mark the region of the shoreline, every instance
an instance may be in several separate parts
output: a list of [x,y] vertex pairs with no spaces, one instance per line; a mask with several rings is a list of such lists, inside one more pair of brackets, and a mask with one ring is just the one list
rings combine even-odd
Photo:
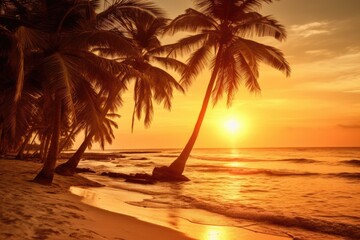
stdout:
[[183,234],[174,230],[139,220],[133,217],[107,211],[86,204],[81,202],[81,198],[70,193],[68,189],[71,186],[100,187],[101,185],[78,175],[71,177],[55,176],[52,186],[45,186],[30,182],[41,167],[38,163],[16,160],[0,159],[0,190],[1,194],[0,213],[0,239],[11,239],[15,240],[36,239],[120,239],[133,240],[148,239],[150,235],[157,239],[165,240],[172,239],[176,240],[185,239],[190,239]]
[[[228,239],[234,236],[243,240],[257,240],[264,239],[264,234],[249,230],[236,228],[235,232],[231,231],[230,227],[201,225],[192,223],[185,219],[176,223],[187,227],[171,227],[171,223],[161,218],[150,219],[153,215],[172,214],[176,216],[178,214],[176,210],[150,209],[133,206],[125,202],[141,200],[141,196],[133,192],[122,193],[122,197],[117,200],[123,203],[120,207],[122,212],[108,211],[103,202],[98,205],[90,204],[89,199],[101,199],[101,192],[107,191],[105,186],[79,175],[68,177],[55,175],[53,185],[45,186],[30,182],[42,165],[36,162],[5,159],[0,159],[0,190],[1,194],[0,213],[0,239],[124,239],[128,240],[157,239],[161,240],[194,239],[225,239],[220,237],[229,235]],[[89,189],[95,192],[92,196],[82,197],[71,194],[71,189]],[[266,234],[266,239],[278,240],[291,238]],[[195,210],[188,210],[189,214],[200,214]]]
[[74,194],[83,197],[82,202],[109,211],[134,217],[142,221],[149,222],[184,233],[188,236],[194,239],[205,240],[222,240],[236,240],[240,239],[245,240],[260,240],[264,239],[271,240],[280,240],[293,239],[288,236],[273,229],[262,228],[266,224],[255,224],[252,222],[244,220],[242,224],[232,225],[225,216],[200,209],[167,208],[161,204],[158,206],[146,207],[142,206],[142,200],[152,198],[151,195],[140,193],[118,188],[114,189],[105,186],[101,188],[95,188],[71,187],[70,191]]

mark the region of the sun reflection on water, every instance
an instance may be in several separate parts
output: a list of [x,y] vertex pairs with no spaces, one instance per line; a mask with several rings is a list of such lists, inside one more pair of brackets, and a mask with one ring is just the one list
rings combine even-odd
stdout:
[[225,240],[229,237],[225,228],[217,226],[207,226],[205,230],[204,229],[203,238],[202,236],[201,240]]
[[246,166],[246,164],[242,162],[229,162],[231,163],[227,163],[226,166],[233,167],[237,167],[237,168]]

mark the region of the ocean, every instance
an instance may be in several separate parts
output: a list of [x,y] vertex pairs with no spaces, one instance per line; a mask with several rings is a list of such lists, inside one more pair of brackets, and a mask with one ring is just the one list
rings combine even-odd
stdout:
[[157,183],[153,185],[144,185],[124,182],[120,179],[112,179],[99,174],[110,171],[129,174],[136,173],[151,173],[155,166],[169,165],[180,153],[180,149],[128,150],[112,150],[103,153],[115,152],[119,154],[119,158],[90,160],[85,159],[80,163],[80,167],[88,167],[96,171],[96,174],[86,174],[85,176],[105,184],[115,194],[118,189],[146,194],[150,196],[139,202],[128,202],[134,206],[147,208],[182,209],[200,209],[222,216],[221,220],[208,217],[194,217],[188,220],[200,224],[235,227],[240,226],[253,226],[252,231],[270,231],[280,233],[295,239],[360,239],[360,148],[258,148],[254,149],[194,149],[187,163],[184,174],[192,181],[179,183]]

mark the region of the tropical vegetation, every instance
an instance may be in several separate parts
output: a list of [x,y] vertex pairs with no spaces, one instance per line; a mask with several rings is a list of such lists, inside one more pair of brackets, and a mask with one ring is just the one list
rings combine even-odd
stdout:
[[[229,106],[237,89],[243,84],[251,91],[255,92],[260,90],[258,82],[260,63],[265,63],[287,74],[291,72],[288,64],[279,50],[249,39],[251,37],[260,37],[269,36],[281,41],[286,38],[285,28],[270,16],[263,16],[256,11],[265,3],[271,3],[273,0],[193,0],[197,9],[189,9],[183,14],[171,21],[166,18],[164,12],[153,3],[143,0],[120,0],[106,1],[101,5],[99,0],[0,0],[0,155],[16,151],[16,158],[23,158],[25,150],[35,146],[36,156],[45,164],[33,181],[43,184],[51,184],[55,171],[64,175],[72,175],[85,150],[97,141],[103,148],[106,143],[111,143],[115,136],[113,131],[117,126],[114,118],[119,117],[116,113],[122,104],[122,94],[133,86],[134,104],[131,127],[134,128],[135,119],[143,119],[146,126],[150,125],[153,115],[154,102],[170,109],[174,89],[183,92],[206,66],[210,66],[211,76],[200,112],[193,133],[183,151],[168,169],[171,174],[181,175],[200,130],[211,96],[214,104],[226,93]],[[84,134],[84,141],[70,159],[56,168],[57,159],[62,150],[71,148],[78,134]],[[164,34],[174,34],[180,31],[189,31],[195,34],[184,38],[173,44],[162,46],[160,37]],[[187,65],[176,59],[178,54],[190,54]],[[181,74],[180,83],[167,69]]]
[[[20,157],[30,139],[35,135],[40,141],[40,155],[44,160],[44,166],[34,179],[37,183],[48,184],[52,182],[56,162],[59,152],[73,141],[76,134],[85,131],[86,147],[97,140],[102,146],[113,139],[113,128],[117,124],[110,118],[115,114],[108,114],[121,105],[121,92],[126,90],[128,81],[134,80],[137,91],[134,110],[139,119],[145,111],[145,124],[150,124],[152,113],[152,99],[164,103],[165,107],[170,108],[173,88],[183,90],[175,79],[165,72],[155,67],[148,69],[155,78],[151,79],[130,59],[138,59],[140,51],[124,26],[132,19],[144,15],[156,22],[157,28],[161,29],[166,20],[162,18],[162,12],[155,5],[145,1],[122,0],[113,2],[99,13],[95,11],[99,6],[99,1],[2,1],[0,22],[1,26],[0,39],[1,43],[1,107],[0,126],[1,152],[5,153],[13,149],[18,149]],[[179,62],[159,56],[153,58],[167,66],[172,66],[180,70],[185,66]],[[156,33],[152,33],[154,38],[149,40],[149,49],[153,50],[160,41],[156,41]],[[147,91],[147,95],[143,96],[141,91]]]

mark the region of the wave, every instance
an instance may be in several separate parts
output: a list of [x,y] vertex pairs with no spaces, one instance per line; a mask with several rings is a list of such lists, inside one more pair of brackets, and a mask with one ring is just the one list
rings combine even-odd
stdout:
[[218,167],[210,168],[212,167],[208,167],[206,168],[202,168],[197,170],[197,171],[206,172],[223,172],[228,173],[234,175],[257,175],[262,174],[260,175],[277,176],[310,176],[319,175],[319,173],[307,172],[288,171],[284,170],[279,170],[261,169],[241,168]]
[[283,161],[287,162],[300,163],[318,163],[323,161],[321,161],[312,159],[302,158],[290,158],[288,159],[273,160],[276,161]]
[[301,228],[302,229],[325,234],[337,235],[351,238],[352,239],[360,239],[360,226],[339,222],[322,220],[322,219],[313,218],[298,216],[288,216],[279,214],[275,214],[264,211],[254,211],[247,209],[221,206],[211,203],[198,201],[194,201],[194,207],[199,208],[206,210],[233,218],[243,219],[247,220],[251,220],[257,222],[263,222],[280,226]]
[[155,155],[154,157],[168,158],[172,157],[170,158],[175,158],[179,156],[178,154],[162,154],[160,155]]
[[221,157],[201,156],[190,156],[193,158],[201,160],[213,161],[228,162],[289,162],[303,164],[301,163],[307,164],[316,163],[323,162],[321,161],[312,159],[304,158],[296,158],[276,159],[250,159],[234,157]]
[[341,161],[341,163],[349,165],[356,166],[360,167],[360,160],[356,159],[353,159],[349,160]]
[[344,178],[354,180],[360,180],[360,172],[350,172],[330,173],[324,174],[313,172],[309,172],[278,170],[262,169],[240,168],[218,167],[208,167],[197,169],[197,171],[204,172],[214,172],[214,173],[218,172],[227,173],[233,175],[240,175],[238,176],[245,175],[243,176],[250,175],[262,175],[280,177],[301,177],[314,176],[333,177]]
[[[273,213],[261,208],[251,207],[237,203],[236,206],[222,204],[215,201],[204,201],[191,196],[177,195],[175,199],[168,199],[165,193],[155,193],[148,190],[128,189],[127,190],[139,192],[152,195],[156,198],[147,199],[142,202],[130,202],[128,203],[139,207],[160,208],[178,208],[201,209],[235,219],[247,220],[255,222],[260,222],[275,225],[282,227],[293,227],[318,233],[335,235],[349,238],[350,239],[360,239],[360,227],[359,225],[333,221],[324,220],[319,218],[315,218],[300,216],[291,216],[284,214]],[[195,221],[199,224],[207,224],[216,225],[216,223],[205,221]],[[235,224],[231,227],[237,227]]]
[[212,161],[229,162],[260,162],[267,161],[269,160],[253,159],[249,159],[234,157],[221,157],[203,156],[197,156],[191,155],[191,157],[196,159],[203,160]]
[[333,173],[327,174],[332,177],[337,177],[349,179],[353,179],[360,180],[360,172],[343,172],[339,173]]

